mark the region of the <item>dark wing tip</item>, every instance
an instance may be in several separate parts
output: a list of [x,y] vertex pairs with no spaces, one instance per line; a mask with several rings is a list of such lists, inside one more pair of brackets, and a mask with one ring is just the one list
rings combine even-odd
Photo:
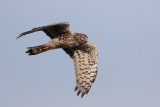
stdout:
[[33,29],[22,33],[15,39],[17,39],[25,35],[35,32],[40,31],[44,29],[43,25],[42,27],[33,28]]
[[23,36],[25,34],[21,33],[18,37],[15,38],[17,39]]
[[33,29],[32,30],[21,33],[16,39],[17,39],[27,34],[28,34],[32,33],[36,31],[37,30]]
[[81,90],[78,90],[77,95],[78,97],[81,92]]
[[81,96],[82,99],[83,97],[85,94],[86,93],[82,93]]
[[74,90],[75,91],[80,87],[76,86]]

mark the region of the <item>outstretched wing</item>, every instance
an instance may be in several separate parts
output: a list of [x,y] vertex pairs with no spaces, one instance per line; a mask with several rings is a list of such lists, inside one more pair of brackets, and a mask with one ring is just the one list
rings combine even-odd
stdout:
[[27,34],[28,34],[39,31],[44,31],[46,34],[47,35],[52,39],[61,34],[67,33],[70,34],[75,34],[70,30],[69,26],[71,25],[67,22],[62,22],[64,23],[58,23],[45,26],[34,28],[32,30],[28,31],[25,32],[20,34],[17,38],[17,39]]
[[75,71],[76,79],[76,83],[75,92],[78,88],[77,96],[81,93],[82,93],[81,96],[82,97],[89,92],[89,91],[91,87],[93,82],[95,81],[97,73],[98,67],[98,51],[97,46],[90,43],[87,43],[81,46],[70,50],[71,49],[64,49],[71,57],[73,59]]

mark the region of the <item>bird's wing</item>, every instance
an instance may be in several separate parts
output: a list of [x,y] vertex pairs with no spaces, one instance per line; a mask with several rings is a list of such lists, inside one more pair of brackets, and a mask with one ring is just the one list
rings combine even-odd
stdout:
[[75,92],[78,88],[77,96],[81,93],[82,93],[81,96],[82,97],[89,92],[89,91],[91,87],[93,82],[95,81],[97,73],[98,67],[98,50],[96,45],[89,43],[87,43],[79,47],[72,49],[64,49],[71,57],[73,59],[75,71],[76,79],[76,83]]
[[67,33],[70,34],[75,34],[70,30],[69,26],[71,25],[67,22],[62,22],[64,23],[58,23],[45,26],[34,28],[32,30],[21,33],[17,38],[17,39],[27,34],[28,34],[39,31],[44,31],[46,34],[48,36],[52,39],[61,34]]

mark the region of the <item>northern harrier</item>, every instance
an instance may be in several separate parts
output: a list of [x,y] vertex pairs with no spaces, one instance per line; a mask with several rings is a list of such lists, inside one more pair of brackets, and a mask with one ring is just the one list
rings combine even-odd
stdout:
[[81,92],[81,97],[88,93],[92,85],[96,78],[98,67],[98,50],[96,45],[86,42],[88,41],[88,37],[85,34],[77,33],[72,32],[69,27],[71,25],[67,22],[62,22],[64,23],[58,23],[40,27],[34,28],[31,30],[20,34],[17,38],[18,38],[24,35],[32,33],[38,31],[42,31],[46,33],[46,35],[50,37],[51,39],[52,40],[43,45],[33,47],[29,47],[27,52],[26,50],[26,54],[27,53],[30,55],[34,55],[53,49],[61,48],[73,59],[75,71],[76,81],[76,83],[75,92],[78,88],[77,97]]

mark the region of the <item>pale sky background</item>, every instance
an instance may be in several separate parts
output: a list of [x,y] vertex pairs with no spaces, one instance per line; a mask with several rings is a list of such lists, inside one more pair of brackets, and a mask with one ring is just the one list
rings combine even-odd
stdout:
[[[1,30],[0,37],[0,107],[160,107],[160,0],[42,0],[1,0],[0,5],[0,28]],[[88,95],[82,99],[76,96],[76,92],[74,92],[75,82],[73,63],[69,56],[62,51],[61,49],[53,50],[34,56],[28,56],[25,52],[29,46],[34,46],[46,43],[50,40],[43,32],[39,32],[31,34],[17,40],[15,39],[19,34],[32,28],[55,23],[59,22],[70,22],[71,28],[74,32],[87,34],[89,38],[89,42],[96,44],[99,50],[99,66],[98,75]]]

